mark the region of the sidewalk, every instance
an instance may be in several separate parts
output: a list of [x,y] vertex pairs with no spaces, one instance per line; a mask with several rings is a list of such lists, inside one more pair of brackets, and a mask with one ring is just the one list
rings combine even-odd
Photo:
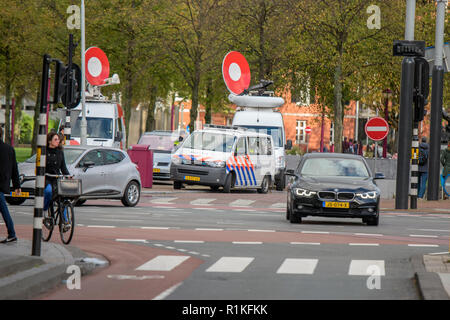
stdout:
[[[417,209],[395,209],[395,199],[391,199],[387,200],[385,199],[381,199],[380,206],[380,211],[404,212],[410,212],[433,213],[439,213],[450,214],[450,199],[447,200],[429,201],[422,199],[418,199],[417,204]],[[408,207],[411,205],[408,199]]]
[[80,267],[81,275],[85,275],[93,271],[95,267],[101,264],[101,262],[89,258],[87,254],[75,247],[65,246],[59,244],[42,242],[41,245],[41,257],[32,256],[32,243],[30,240],[20,239],[16,242],[7,244],[0,244],[0,300],[18,300],[29,299],[40,294],[56,287],[64,282],[72,273],[66,273],[67,267],[71,265],[76,265]]

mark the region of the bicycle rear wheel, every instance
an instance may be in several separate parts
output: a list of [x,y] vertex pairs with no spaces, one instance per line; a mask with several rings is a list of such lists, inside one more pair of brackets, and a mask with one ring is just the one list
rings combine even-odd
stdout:
[[[65,201],[59,213],[60,215],[59,224],[59,228],[61,240],[64,244],[69,244],[72,239],[75,225],[74,210],[74,208],[71,202],[67,201]],[[64,214],[64,211],[66,211],[66,214]]]
[[42,241],[48,242],[51,238],[53,231],[54,225],[55,227],[56,216],[55,212],[58,212],[57,204],[55,203],[51,203],[47,211],[44,211],[43,214],[42,236]]

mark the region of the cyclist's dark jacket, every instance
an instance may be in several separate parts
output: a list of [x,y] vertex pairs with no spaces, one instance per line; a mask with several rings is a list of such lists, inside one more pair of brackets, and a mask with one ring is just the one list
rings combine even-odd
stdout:
[[[61,174],[66,175],[70,175],[70,174],[66,166],[63,150],[58,148],[49,148],[48,146],[47,150],[46,163],[46,168],[45,172],[49,174],[59,175]],[[51,183],[54,187],[56,184],[56,179],[51,177],[46,177],[46,184]]]

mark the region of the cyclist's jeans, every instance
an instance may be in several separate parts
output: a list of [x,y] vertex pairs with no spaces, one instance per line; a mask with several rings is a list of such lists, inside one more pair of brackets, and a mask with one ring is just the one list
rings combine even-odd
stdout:
[[52,186],[51,184],[47,184],[44,190],[44,206],[43,210],[46,211],[47,211],[51,202],[52,198]]

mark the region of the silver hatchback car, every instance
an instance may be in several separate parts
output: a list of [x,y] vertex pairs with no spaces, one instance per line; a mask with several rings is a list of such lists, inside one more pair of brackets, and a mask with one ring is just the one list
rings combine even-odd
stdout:
[[[82,195],[76,204],[80,205],[89,199],[120,199],[124,206],[132,207],[138,204],[140,198],[141,186],[141,179],[136,165],[132,163],[127,153],[119,149],[113,148],[94,146],[65,146],[64,151],[65,159],[68,170],[76,179],[81,179],[82,183]],[[18,165],[22,191],[30,193],[30,199],[34,193],[35,183],[35,156]],[[7,196],[8,203],[18,205],[24,202],[27,198]]]

